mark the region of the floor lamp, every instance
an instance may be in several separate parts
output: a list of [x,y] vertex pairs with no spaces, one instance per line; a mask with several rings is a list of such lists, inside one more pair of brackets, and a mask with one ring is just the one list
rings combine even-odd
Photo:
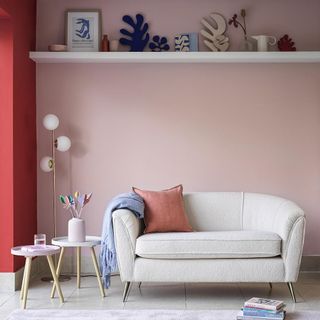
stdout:
[[[59,119],[56,115],[52,114],[47,114],[43,119],[43,125],[47,130],[51,131],[51,156],[46,156],[41,159],[40,164],[40,168],[45,172],[52,172],[52,193],[53,225],[54,229],[53,232],[53,236],[57,238],[57,226],[56,203],[57,196],[56,191],[56,160],[55,156],[56,154],[56,150],[63,152],[67,151],[71,148],[71,143],[70,139],[66,136],[60,136],[55,139],[55,131],[59,125]],[[52,281],[52,277],[45,277],[41,279],[44,281]],[[60,280],[66,280],[70,279],[70,277],[60,276]]]

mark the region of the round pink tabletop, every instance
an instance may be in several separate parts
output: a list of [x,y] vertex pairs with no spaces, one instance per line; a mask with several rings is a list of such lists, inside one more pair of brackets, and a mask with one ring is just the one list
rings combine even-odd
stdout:
[[86,236],[86,241],[82,242],[71,242],[69,241],[67,236],[63,236],[65,237],[60,237],[54,238],[52,239],[52,243],[53,245],[57,245],[61,247],[93,247],[101,244],[101,237],[95,236]]
[[51,255],[59,253],[61,247],[53,245],[37,246],[31,245],[27,245],[25,246],[21,246],[13,247],[11,250],[11,254],[18,256],[27,256],[31,257],[36,256],[44,256]]

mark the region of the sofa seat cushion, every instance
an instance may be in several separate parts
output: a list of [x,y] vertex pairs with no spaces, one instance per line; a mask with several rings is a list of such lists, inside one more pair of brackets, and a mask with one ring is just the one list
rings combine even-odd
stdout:
[[281,253],[281,240],[280,236],[272,232],[256,231],[212,231],[208,232],[190,232],[152,233],[143,235],[138,238],[136,244],[136,255],[144,258],[159,259],[200,259],[223,258],[258,258],[279,256]]

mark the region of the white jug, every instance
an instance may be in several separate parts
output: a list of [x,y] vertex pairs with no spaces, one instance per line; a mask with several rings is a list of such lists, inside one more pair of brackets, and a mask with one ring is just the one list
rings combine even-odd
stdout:
[[275,45],[277,41],[276,37],[272,36],[262,35],[259,35],[255,36],[250,36],[257,41],[257,51],[259,51],[263,52],[268,51],[268,46],[271,45]]

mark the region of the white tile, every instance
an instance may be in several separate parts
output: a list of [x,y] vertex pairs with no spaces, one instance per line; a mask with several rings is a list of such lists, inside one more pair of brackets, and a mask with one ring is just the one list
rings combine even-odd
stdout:
[[299,275],[298,283],[301,284],[316,284],[320,285],[320,273],[314,273],[304,272]]
[[4,320],[5,319],[9,316],[10,313],[16,309],[17,308],[12,309],[11,307],[6,308],[8,307],[1,307],[0,310],[0,319]]
[[111,277],[112,285],[109,289],[105,289],[106,297],[102,299],[98,285],[97,278],[95,277],[82,277],[81,280],[81,286],[79,290],[76,286],[76,281],[74,278],[74,289],[71,295],[67,298],[65,303],[61,308],[72,309],[111,309],[113,308],[118,309],[122,309],[124,305],[122,301],[122,285],[119,277]]
[[[38,309],[55,308],[78,309],[193,309],[240,309],[244,301],[253,296],[261,296],[284,300],[289,311],[308,310],[320,310],[320,274],[301,274],[298,283],[294,285],[298,303],[293,303],[286,283],[275,283],[271,292],[267,283],[241,283],[207,284],[143,283],[140,291],[137,284],[133,284],[128,300],[124,305],[122,302],[123,284],[118,276],[113,276],[111,288],[107,289],[105,299],[101,298],[96,277],[82,277],[81,282],[81,289],[76,289],[76,278],[74,277],[69,281],[61,283],[66,302],[61,305],[58,298],[50,299],[51,284],[43,282],[39,279],[31,282],[28,295],[27,308]],[[10,312],[20,307],[20,291],[13,293],[0,293],[0,319],[5,319]]]
[[279,300],[283,300],[286,305],[286,309],[289,311],[304,310],[308,309],[308,305],[305,300],[305,297],[301,294],[297,287],[297,284],[294,284],[294,289],[297,301],[297,303],[293,302],[290,292],[286,283],[274,283],[271,291],[267,283],[259,283],[257,284],[251,283],[249,284],[239,284],[240,288],[244,295],[246,300],[254,296],[263,297]]
[[95,290],[89,289],[76,289],[74,293],[68,298],[62,306],[63,309],[122,309],[123,305],[122,300],[117,297],[113,297],[108,295],[104,298],[101,297],[99,292]]
[[0,280],[1,286],[0,291],[3,292],[7,293],[12,292],[10,293],[14,292],[15,286],[15,273],[11,272],[1,272],[0,275]]
[[225,283],[227,284],[186,284],[186,305],[187,309],[240,309],[243,303],[244,299],[239,288],[237,284]]
[[297,291],[303,298],[307,307],[306,308],[306,309],[313,310],[320,310],[320,285],[304,284],[297,284],[296,287],[295,291]]
[[9,299],[14,296],[15,293],[14,292],[10,293],[1,293],[0,291],[0,307],[3,304]]
[[138,287],[138,283],[133,284],[128,298],[125,304],[125,309],[185,309],[185,287],[183,283],[181,284],[169,283],[171,284],[163,283],[143,283],[140,289]]

